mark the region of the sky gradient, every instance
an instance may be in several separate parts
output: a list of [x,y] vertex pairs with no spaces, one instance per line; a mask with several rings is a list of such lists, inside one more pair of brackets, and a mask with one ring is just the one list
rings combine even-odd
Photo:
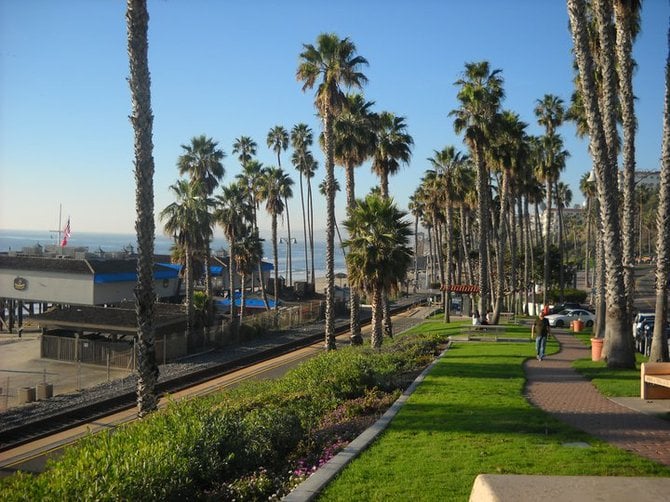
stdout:
[[[564,0],[377,1],[268,1],[150,0],[149,63],[151,72],[155,171],[154,185],[156,213],[173,201],[167,188],[177,180],[176,160],[191,137],[202,134],[213,137],[226,153],[224,185],[241,170],[231,145],[241,135],[251,136],[258,144],[258,159],[266,165],[276,165],[276,155],[266,147],[266,133],[277,124],[289,130],[298,122],[307,122],[317,135],[322,129],[314,111],[314,91],[303,92],[295,74],[303,44],[314,43],[319,33],[332,32],[351,39],[370,65],[363,70],[370,82],[364,89],[365,98],[376,103],[374,109],[404,115],[415,144],[411,164],[390,180],[390,191],[402,209],[420,182],[433,152],[450,144],[467,151],[447,114],[457,106],[455,81],[461,76],[465,63],[484,60],[502,71],[506,96],[503,108],[518,112],[531,134],[543,133],[533,113],[536,100],[549,92],[569,101],[572,90],[571,42]],[[50,230],[57,226],[59,204],[63,205],[63,219],[71,218],[72,231],[126,233],[135,231],[135,190],[126,39],[125,2],[118,0],[0,0],[0,229]],[[643,1],[642,30],[633,50],[638,66],[634,81],[638,122],[637,169],[658,169],[661,150],[664,78],[670,8],[666,0]],[[576,139],[574,125],[565,124],[559,130],[571,155],[561,179],[572,187],[574,204],[582,201],[578,178],[591,167],[586,142]],[[292,231],[302,231],[297,172],[290,163],[290,150],[282,155],[282,166],[296,181],[290,210]],[[359,197],[378,184],[367,163],[356,171],[356,192]],[[315,178],[315,186],[324,178],[323,156],[316,145],[314,151],[320,166]],[[317,228],[325,225],[325,203],[317,197]],[[336,219],[344,219],[344,192],[336,200]],[[344,171],[336,166],[336,175],[344,189]],[[263,218],[262,228],[269,228],[269,218]]]

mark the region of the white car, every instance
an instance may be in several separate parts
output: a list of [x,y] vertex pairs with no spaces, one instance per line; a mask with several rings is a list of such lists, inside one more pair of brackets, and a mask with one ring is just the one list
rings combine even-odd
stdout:
[[592,313],[584,309],[567,309],[555,314],[551,314],[544,317],[548,320],[550,326],[557,327],[570,326],[570,323],[575,320],[581,320],[587,328],[593,326],[595,319],[595,314]]

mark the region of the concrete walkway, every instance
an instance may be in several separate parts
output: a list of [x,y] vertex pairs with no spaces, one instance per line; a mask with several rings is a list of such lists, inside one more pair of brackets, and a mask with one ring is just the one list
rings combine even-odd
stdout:
[[575,360],[590,357],[590,349],[584,346],[581,341],[568,333],[558,333],[554,335],[561,345],[560,353],[547,357],[542,361],[531,359],[526,362],[524,368],[527,376],[526,395],[531,403],[570,425],[618,447],[670,466],[670,422],[648,414],[666,411],[670,412],[670,400],[659,400],[647,402],[639,398],[609,399],[601,395],[592,383],[577,373],[570,364]]

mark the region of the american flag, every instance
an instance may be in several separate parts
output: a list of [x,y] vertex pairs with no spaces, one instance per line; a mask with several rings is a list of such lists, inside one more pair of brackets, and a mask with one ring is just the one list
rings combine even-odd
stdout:
[[68,240],[71,235],[70,219],[69,217],[66,225],[64,229],[64,233],[63,238],[61,243],[61,247],[63,247],[67,245]]

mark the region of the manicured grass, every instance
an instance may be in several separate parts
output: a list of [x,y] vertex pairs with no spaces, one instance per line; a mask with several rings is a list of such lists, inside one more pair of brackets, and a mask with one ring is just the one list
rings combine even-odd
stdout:
[[[320,500],[467,500],[475,478],[480,473],[579,475],[660,476],[670,476],[670,469],[616,448],[564,425],[528,403],[522,395],[525,380],[522,366],[524,359],[535,356],[533,343],[456,343],[434,368],[376,443],[345,469],[339,477],[327,487]],[[418,330],[423,331],[441,329],[432,322],[426,322]],[[565,444],[586,441],[590,448],[571,447]],[[551,339],[548,350],[557,350],[557,343]],[[528,334],[528,327],[510,327],[510,331],[523,328]]]
[[[586,378],[592,381],[601,394],[611,397],[631,397],[640,395],[640,365],[649,359],[645,356],[636,352],[636,369],[612,369],[608,368],[605,361],[593,361],[590,359],[581,359],[574,362],[573,367]],[[577,333],[573,334],[586,345],[590,347],[592,334],[590,330],[587,332]]]

